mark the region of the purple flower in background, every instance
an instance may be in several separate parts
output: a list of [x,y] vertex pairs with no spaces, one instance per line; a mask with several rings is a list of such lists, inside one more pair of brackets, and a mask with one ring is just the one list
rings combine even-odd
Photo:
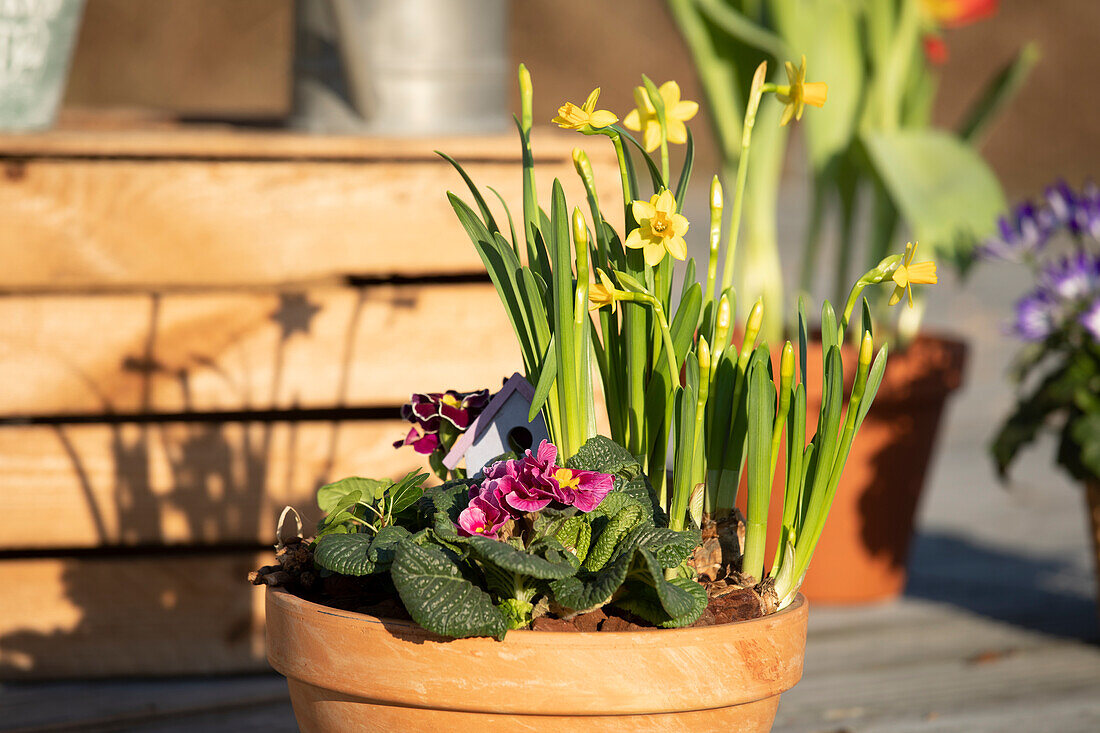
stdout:
[[1064,180],[1059,180],[1045,190],[1045,197],[1048,205],[1057,222],[1063,226],[1070,226],[1073,220],[1077,202],[1077,196]]
[[1100,188],[1092,181],[1087,181],[1081,194],[1077,217],[1083,230],[1094,239],[1100,240]]
[[1053,262],[1042,270],[1039,277],[1040,288],[1061,300],[1071,303],[1090,297],[1100,288],[1100,260],[1086,252],[1080,252],[1076,255]]
[[1028,201],[1017,206],[1011,218],[1001,216],[998,221],[998,233],[988,238],[979,248],[979,255],[987,259],[996,259],[1019,262],[1042,249],[1055,229],[1056,222],[1050,211],[1045,209],[1038,210]]
[[1097,297],[1091,304],[1079,317],[1079,321],[1091,336],[1094,341],[1100,342],[1100,297]]
[[1058,318],[1058,309],[1052,298],[1046,292],[1036,291],[1026,296],[1016,303],[1016,318],[1011,330],[1013,334],[1026,341],[1040,341],[1048,337],[1056,329]]
[[1094,238],[1100,238],[1100,189],[1092,182],[1087,182],[1080,193],[1075,192],[1063,179],[1046,189],[1045,195],[1052,215],[1058,224],[1067,228],[1075,236],[1088,235]]
[[485,389],[479,391],[465,393],[449,390],[444,393],[412,394],[411,401],[401,406],[401,418],[415,425],[404,439],[394,443],[395,449],[411,444],[417,452],[428,455],[442,445],[438,435],[444,420],[460,432],[465,431],[476,417],[489,403],[489,391]]

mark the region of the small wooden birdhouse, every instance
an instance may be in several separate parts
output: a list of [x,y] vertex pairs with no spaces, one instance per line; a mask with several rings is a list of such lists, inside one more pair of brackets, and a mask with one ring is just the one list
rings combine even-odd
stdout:
[[452,470],[465,458],[467,475],[472,477],[493,459],[509,451],[514,451],[518,455],[528,448],[537,448],[541,441],[549,439],[542,415],[538,414],[533,421],[528,421],[527,417],[534,397],[534,389],[522,375],[517,373],[508,379],[466,431],[455,443],[443,460],[443,465]]

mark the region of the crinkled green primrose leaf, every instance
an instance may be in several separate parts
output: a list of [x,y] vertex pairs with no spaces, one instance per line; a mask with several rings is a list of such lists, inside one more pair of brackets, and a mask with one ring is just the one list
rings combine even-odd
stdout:
[[494,604],[490,595],[464,577],[454,560],[441,549],[431,546],[419,546],[410,541],[401,543],[397,548],[391,571],[391,576],[403,604],[416,623],[437,634],[453,637],[488,636],[503,638],[507,628],[505,617]]
[[[551,538],[540,539],[538,547],[532,546],[532,551],[520,550],[507,543],[479,536],[463,538],[462,543],[469,547],[476,558],[482,562],[490,563],[508,572],[543,580],[560,579],[575,573],[576,566],[568,559],[574,557],[555,540]],[[540,549],[555,559],[549,559],[536,553]]]

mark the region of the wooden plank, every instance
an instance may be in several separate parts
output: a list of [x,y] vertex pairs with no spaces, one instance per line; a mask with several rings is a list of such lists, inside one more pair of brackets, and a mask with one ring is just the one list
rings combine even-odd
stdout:
[[[99,148],[111,158],[55,157],[21,159],[32,149],[6,138],[0,144],[10,157],[0,178],[0,216],[7,224],[0,233],[0,256],[6,265],[0,279],[0,292],[228,286],[314,282],[350,275],[380,276],[480,272],[484,267],[445,198],[448,188],[470,198],[459,176],[443,161],[429,156],[441,141],[372,142],[370,157],[355,158],[359,143],[348,144],[349,153],[327,159],[261,159],[259,150],[242,149],[240,138],[201,153],[206,159],[144,159],[135,149]],[[492,201],[487,185],[497,189],[519,217],[522,189],[516,142],[510,138],[497,138],[492,144],[510,152],[505,161],[472,159],[464,147],[448,147]],[[566,148],[537,166],[539,188],[545,198],[555,177],[562,179],[569,201],[584,205],[583,191]],[[614,221],[619,194],[616,170],[605,155],[597,173],[609,217]],[[572,135],[567,144],[594,147],[589,139]],[[414,147],[420,152],[415,159],[400,158],[400,150]],[[501,225],[507,221],[494,199]],[[201,142],[186,144],[201,152]],[[471,151],[489,143],[474,142]],[[309,146],[294,138],[293,146]]]
[[315,489],[324,483],[350,475],[396,477],[427,464],[410,448],[394,449],[391,444],[405,434],[408,425],[398,420],[290,422],[179,422],[175,423],[0,426],[0,550],[98,547],[116,545],[218,545],[228,543],[271,543],[278,514],[287,503],[299,508],[308,527],[321,517],[315,503]]
[[499,388],[502,379],[523,367],[509,320],[491,283],[452,284],[315,288],[281,292],[190,292],[113,295],[29,295],[0,297],[0,384],[8,385],[0,399],[0,416],[161,413],[329,408],[337,406],[397,406],[415,392]]
[[249,570],[270,562],[271,553],[239,552],[180,557],[0,559],[0,644],[0,679],[88,678],[123,675],[204,674],[265,670],[263,590],[246,583]]
[[[251,160],[284,162],[290,160],[378,163],[400,161],[441,163],[436,150],[444,151],[460,161],[517,163],[521,160],[518,138],[514,133],[476,136],[403,137],[309,134],[279,130],[259,130],[220,124],[177,123],[122,109],[99,112],[75,111],[62,119],[59,127],[42,132],[0,133],[0,160],[22,160],[43,158],[88,161],[128,158],[156,161],[191,160]],[[537,165],[571,164],[571,152],[574,147],[585,149],[594,164],[610,165],[609,171],[616,173],[614,153],[608,143],[541,124],[533,133],[532,145]]]
[[291,0],[236,0],[230,4],[216,0],[161,0],[153,4],[143,0],[95,0],[87,3],[65,93],[66,105],[140,107],[199,117],[283,117],[290,109],[294,16]]

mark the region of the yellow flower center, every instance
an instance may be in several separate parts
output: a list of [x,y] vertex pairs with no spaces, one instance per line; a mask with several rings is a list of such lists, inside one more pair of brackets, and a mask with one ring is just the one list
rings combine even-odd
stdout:
[[663,212],[658,211],[651,221],[650,226],[651,230],[656,234],[663,237],[667,236],[671,233],[670,228],[671,223],[667,215]]
[[576,489],[579,485],[579,479],[573,474],[572,470],[565,468],[560,468],[555,472],[554,477],[558,482],[560,487],[563,488]]
[[461,400],[460,400],[452,395],[446,394],[442,397],[442,403],[452,407],[456,407],[461,405]]

